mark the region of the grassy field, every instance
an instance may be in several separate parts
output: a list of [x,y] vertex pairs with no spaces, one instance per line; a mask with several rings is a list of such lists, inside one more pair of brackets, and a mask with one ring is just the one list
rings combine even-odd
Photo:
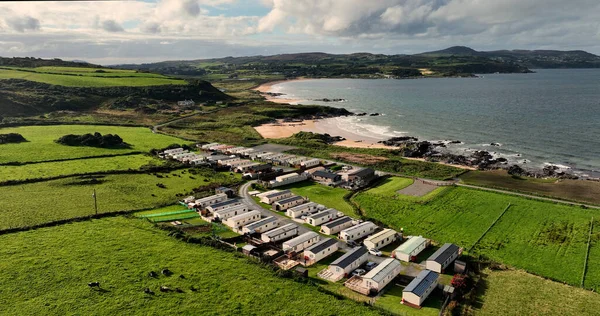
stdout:
[[371,194],[389,197],[395,197],[398,195],[396,192],[407,187],[415,181],[411,178],[391,177],[386,179],[376,187],[367,191]]
[[106,171],[136,170],[143,166],[149,164],[160,165],[164,162],[150,156],[141,155],[133,155],[75,160],[70,161],[48,162],[17,166],[0,166],[0,181],[21,180],[39,178],[47,178],[65,175],[101,172]]
[[356,217],[357,215],[351,205],[350,205],[344,200],[344,196],[349,193],[349,191],[341,188],[335,188],[312,182],[305,181],[280,188],[283,189],[289,189],[295,194],[307,197],[312,201],[340,211],[347,215]]
[[597,315],[600,308],[600,295],[583,289],[579,289],[531,275],[521,271],[491,271],[487,270],[483,290],[478,299],[483,305],[474,306],[472,314],[479,315]]
[[[187,142],[175,137],[152,133],[149,128],[135,127],[128,127],[81,125],[59,125],[55,126],[30,126],[0,129],[0,133],[19,133],[29,141],[24,143],[0,145],[0,163],[13,162],[33,162],[60,159],[65,159],[92,156],[125,153],[135,151],[148,151],[153,148],[162,148],[175,143],[182,144]],[[126,149],[110,149],[90,147],[67,146],[55,143],[59,137],[69,134],[84,134],[98,132],[102,134],[117,134],[133,147]]]
[[[219,315],[306,315],[309,308],[311,315],[376,315],[377,313],[363,305],[347,300],[339,300],[320,292],[314,287],[275,277],[272,272],[235,255],[208,247],[186,244],[166,236],[166,232],[155,229],[145,221],[116,217],[77,223],[1,236],[0,267],[3,272],[0,277],[3,289],[0,293],[0,315],[51,315],[75,313],[85,315],[97,314],[110,315],[124,314],[131,315],[165,315],[170,314]],[[153,278],[147,276],[150,271],[160,272],[165,267],[174,272],[174,276]],[[170,292],[164,293],[158,290],[161,285],[183,289],[183,293]],[[100,281],[102,291],[88,289],[87,282]],[[149,287],[156,295],[143,294],[143,289]],[[198,291],[191,291],[192,286]]]
[[[0,69],[0,79],[21,79],[55,85],[78,87],[99,87],[122,86],[151,86],[172,84],[175,85],[182,85],[187,84],[185,80],[173,79],[160,75],[120,71],[116,72],[107,69],[105,73],[96,73],[88,71],[86,68],[74,68],[65,70],[66,67],[41,67],[41,68],[22,70],[24,69]],[[73,71],[78,69],[83,71]]]
[[[452,242],[468,249],[477,241],[510,203],[511,207],[477,245],[473,250],[475,255],[480,254],[497,261],[525,269],[531,272],[575,285],[580,285],[590,219],[596,212],[580,208],[532,200],[506,195],[463,188],[449,188],[445,193],[426,203],[417,203],[396,199],[384,198],[367,192],[359,194],[354,198],[366,215],[387,224],[396,229],[403,227],[407,234],[419,234],[440,242]],[[589,282],[597,283],[595,273],[588,276]]]
[[593,289],[597,292],[600,292],[600,217],[597,213],[594,217],[594,226],[591,238],[591,246],[588,259],[586,277],[584,286],[587,288]]
[[[239,175],[232,176],[227,173],[220,173],[202,176],[198,175],[192,175],[186,170],[180,170],[165,174],[160,174],[160,178],[154,175],[142,174],[109,175],[95,177],[101,183],[91,184],[89,177],[82,179],[78,177],[29,184],[0,187],[0,229],[34,225],[52,221],[90,215],[95,212],[92,191],[96,189],[99,214],[123,210],[141,210],[171,204],[177,200],[176,194],[189,192],[193,189],[213,183],[226,184],[239,180]],[[163,184],[165,188],[158,187],[159,182]]]
[[496,170],[494,171],[470,171],[460,176],[460,179],[467,184],[476,185],[522,192],[579,202],[595,204],[600,204],[600,183],[592,181],[572,180],[540,179],[521,177],[513,177],[503,170]]
[[440,294],[440,290],[430,295],[423,305],[421,309],[417,309],[401,304],[402,292],[404,287],[394,285],[390,285],[387,289],[375,302],[375,306],[380,307],[390,312],[406,316],[438,316],[442,305],[442,298]]

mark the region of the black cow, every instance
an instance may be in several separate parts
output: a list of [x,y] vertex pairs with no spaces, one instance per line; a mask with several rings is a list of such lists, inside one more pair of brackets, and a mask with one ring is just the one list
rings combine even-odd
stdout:
[[89,284],[88,282],[88,286],[91,288],[94,288],[95,287],[99,289],[100,287],[100,282],[90,282]]

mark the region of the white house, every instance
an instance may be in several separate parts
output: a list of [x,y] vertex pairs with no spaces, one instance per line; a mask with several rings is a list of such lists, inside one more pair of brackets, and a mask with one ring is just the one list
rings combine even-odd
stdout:
[[292,192],[288,190],[284,190],[282,191],[278,191],[271,193],[267,195],[263,195],[263,196],[259,195],[261,203],[271,204],[277,201],[288,198],[293,196]]
[[322,224],[333,220],[337,218],[338,216],[339,211],[335,209],[331,208],[328,209],[309,216],[306,218],[306,222],[311,225],[314,226],[318,226]]
[[254,210],[244,213],[229,218],[223,223],[226,225],[232,228],[237,230],[241,229],[241,227],[247,224],[260,220],[261,216],[261,212],[259,211]]
[[227,196],[226,194],[216,194],[211,196],[195,200],[195,201],[188,203],[188,208],[190,209],[195,208],[199,209],[203,209],[207,206],[214,204],[219,203],[226,201],[228,197]]
[[330,238],[325,238],[314,245],[304,250],[304,258],[306,262],[305,266],[311,265],[332,254],[338,250],[338,240]]
[[304,161],[303,160],[300,164],[301,167],[305,168],[309,168],[320,165],[321,163],[320,159],[319,159],[313,158],[315,159],[311,159]]
[[347,216],[343,216],[345,217],[342,217],[326,223],[321,226],[321,233],[327,234],[328,235],[332,235],[336,234],[341,231],[354,225],[354,220]]
[[362,243],[369,249],[379,249],[388,245],[397,240],[398,235],[397,232],[391,229],[384,229],[384,230],[366,238]]
[[401,270],[401,265],[400,261],[390,258],[383,261],[372,270],[362,277],[358,276],[353,277],[345,283],[347,287],[362,294],[367,295],[379,292],[397,276]]
[[438,277],[439,275],[435,272],[428,270],[423,270],[418,274],[416,278],[412,281],[404,288],[402,298],[402,303],[407,303],[412,305],[421,306],[426,299],[437,286],[438,284]]
[[439,273],[443,273],[446,268],[459,256],[459,247],[455,245],[450,243],[446,243],[433,254],[426,260],[426,269]]
[[304,215],[312,214],[320,210],[324,210],[325,206],[318,204],[314,202],[311,202],[303,204],[287,209],[285,214],[289,217],[294,218],[298,218]]
[[236,199],[230,199],[228,200],[210,205],[205,208],[207,212],[214,213],[219,210],[225,209],[231,207],[240,205],[244,204],[242,202]]
[[301,196],[292,196],[285,199],[282,199],[274,203],[273,204],[273,209],[279,211],[284,211],[292,207],[305,203],[307,199]]
[[245,225],[242,229],[242,233],[247,234],[258,233],[262,233],[269,230],[276,228],[279,224],[279,223],[278,219],[274,216],[270,216],[270,217],[265,218],[255,222]]
[[368,250],[363,246],[352,248],[342,256],[334,261],[330,264],[327,270],[328,278],[334,281],[338,281],[344,277],[349,276],[351,272],[359,267],[363,264],[368,260]]
[[393,257],[394,257],[402,261],[409,262],[416,259],[416,256],[425,249],[428,245],[428,240],[420,236],[412,236],[400,246],[394,250]]
[[274,242],[292,237],[298,235],[298,228],[296,224],[288,224],[263,233],[261,235],[261,240],[265,242]]
[[299,252],[307,248],[316,243],[320,240],[320,235],[316,233],[311,231],[294,238],[283,243],[282,247],[283,251],[288,252]]
[[377,225],[376,225],[369,221],[364,222],[352,227],[345,229],[341,231],[339,236],[340,240],[347,242],[361,238],[371,234],[377,229]]
[[240,214],[248,212],[249,210],[248,206],[243,204],[241,205],[237,205],[225,208],[215,211],[212,213],[213,217],[222,220],[220,221],[224,221],[234,216],[240,215]]

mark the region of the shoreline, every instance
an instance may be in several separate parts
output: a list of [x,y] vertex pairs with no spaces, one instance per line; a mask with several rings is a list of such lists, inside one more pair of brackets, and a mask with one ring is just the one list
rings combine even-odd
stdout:
[[266,82],[256,87],[251,89],[251,90],[259,92],[261,96],[265,98],[266,101],[283,104],[298,104],[301,102],[306,100],[301,99],[279,98],[275,96],[268,94],[274,85],[282,83],[297,81],[310,80],[309,78],[298,77],[300,78],[278,80]]

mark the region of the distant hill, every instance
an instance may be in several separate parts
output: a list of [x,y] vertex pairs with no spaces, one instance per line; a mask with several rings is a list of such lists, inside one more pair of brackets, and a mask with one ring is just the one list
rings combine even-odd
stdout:
[[65,61],[57,58],[53,59],[45,59],[30,57],[14,57],[10,58],[6,57],[0,57],[0,66],[11,67],[22,67],[26,68],[45,67],[51,66],[56,67],[75,67],[98,68],[103,68],[102,66],[98,65],[91,64],[84,61]]

